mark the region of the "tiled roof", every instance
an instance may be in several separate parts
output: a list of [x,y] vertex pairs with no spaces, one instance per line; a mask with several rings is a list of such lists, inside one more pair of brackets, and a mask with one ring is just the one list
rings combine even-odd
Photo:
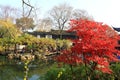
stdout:
[[116,28],[114,27],[112,28],[118,32],[120,32],[120,28]]

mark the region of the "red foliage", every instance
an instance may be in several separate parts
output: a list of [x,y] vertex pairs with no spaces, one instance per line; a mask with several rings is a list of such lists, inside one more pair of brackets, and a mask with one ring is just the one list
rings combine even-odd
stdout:
[[57,57],[57,59],[59,62],[63,62],[69,64],[74,65],[82,63],[84,63],[88,65],[90,65],[91,62],[96,64],[95,69],[99,70],[105,73],[110,73],[112,72],[109,67],[109,64],[111,61],[114,62],[118,61],[117,56],[120,55],[120,53],[116,48],[115,50],[115,46],[117,46],[118,36],[118,34],[111,28],[109,26],[102,23],[97,22],[93,21],[83,20],[71,20],[70,27],[71,25],[71,29],[68,31],[75,31],[78,38],[73,40],[74,46],[72,46],[70,50],[67,50],[63,51],[61,55]]

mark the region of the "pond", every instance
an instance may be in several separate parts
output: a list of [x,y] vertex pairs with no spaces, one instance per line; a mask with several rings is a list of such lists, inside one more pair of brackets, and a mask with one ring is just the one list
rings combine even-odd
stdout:
[[9,60],[4,56],[0,56],[0,80],[40,80],[40,78],[43,74],[44,75],[45,72],[50,69],[50,68],[53,64],[53,62],[49,62],[49,64],[47,61],[47,63],[40,60],[36,60],[28,62],[23,62],[22,60],[22,62],[18,60]]

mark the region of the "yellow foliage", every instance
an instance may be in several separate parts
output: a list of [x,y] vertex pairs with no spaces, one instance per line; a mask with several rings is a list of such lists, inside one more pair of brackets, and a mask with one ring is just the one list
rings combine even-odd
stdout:
[[63,73],[64,72],[60,71],[57,76],[57,79],[59,79]]
[[13,26],[10,22],[2,20],[0,20],[0,25],[4,26],[8,28],[12,26]]
[[13,38],[20,35],[21,33],[17,28],[16,26],[15,28],[15,25],[9,21],[0,20],[0,26],[5,27],[6,28],[8,32],[11,36]]
[[2,46],[0,46],[0,52],[4,51],[4,47]]

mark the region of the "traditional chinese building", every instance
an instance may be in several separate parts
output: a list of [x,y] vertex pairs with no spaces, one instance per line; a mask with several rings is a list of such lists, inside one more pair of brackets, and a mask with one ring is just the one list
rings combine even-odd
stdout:
[[72,38],[72,39],[76,38],[75,33],[76,32],[72,32],[62,31],[62,32],[61,34],[60,30],[52,30],[49,32],[44,32],[40,31],[28,32],[28,34],[30,34],[38,38],[50,38],[57,39],[61,37],[63,38],[61,39],[67,39]]

